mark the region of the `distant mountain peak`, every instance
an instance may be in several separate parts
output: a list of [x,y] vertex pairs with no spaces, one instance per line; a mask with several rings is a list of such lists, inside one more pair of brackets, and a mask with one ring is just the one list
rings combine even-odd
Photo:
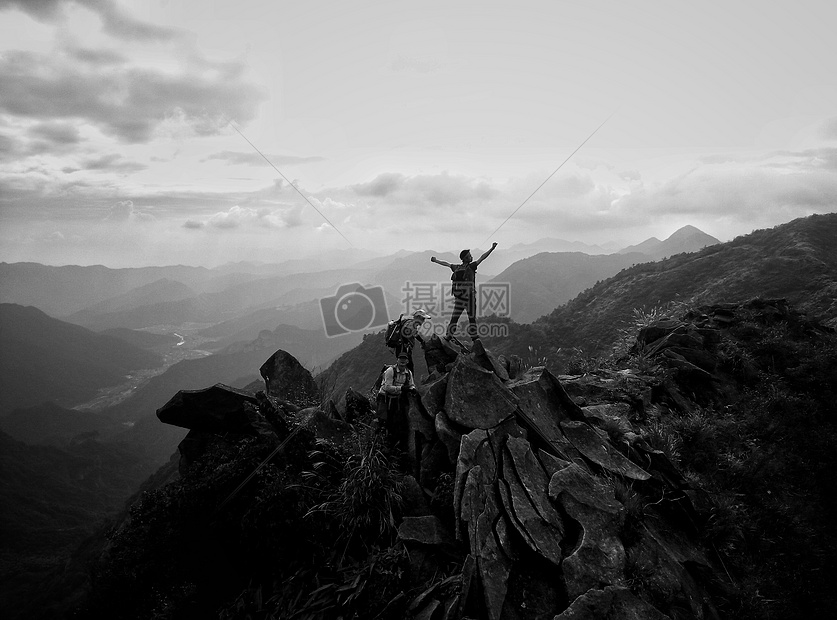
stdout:
[[655,237],[650,238],[637,245],[630,246],[619,251],[622,254],[633,252],[643,253],[654,259],[660,259],[677,254],[687,252],[694,252],[708,246],[720,243],[718,239],[705,233],[693,225],[685,225],[662,241]]

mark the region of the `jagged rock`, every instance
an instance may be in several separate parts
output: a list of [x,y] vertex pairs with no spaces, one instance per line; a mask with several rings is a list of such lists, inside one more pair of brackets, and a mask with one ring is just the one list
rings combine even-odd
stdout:
[[486,370],[464,355],[459,357],[449,375],[445,403],[445,410],[450,420],[468,429],[486,429],[494,427],[514,413],[517,405],[516,398],[504,385],[494,373]]
[[446,365],[455,362],[457,356],[457,352],[448,346],[437,334],[433,334],[425,343],[424,351],[426,364],[429,371],[434,371],[443,374],[446,372]]
[[259,409],[280,438],[286,437],[290,430],[288,421],[285,410],[280,407],[269,397],[261,390],[256,393],[256,398],[259,405]]
[[219,383],[211,387],[199,390],[181,390],[156,412],[158,419],[164,423],[194,430],[214,433],[235,432],[243,432],[251,428],[244,404],[258,405],[256,396]]
[[549,480],[525,438],[509,437],[505,446],[516,474],[532,504],[541,518],[552,526],[558,533],[559,537],[563,537],[564,526],[560,516],[550,502],[548,495]]
[[505,368],[510,379],[515,379],[521,376],[524,371],[524,364],[521,357],[513,354],[507,358],[501,355],[497,358]]
[[635,480],[646,480],[650,478],[650,474],[633,463],[619,452],[610,442],[606,434],[583,422],[568,421],[560,424],[562,431],[571,444],[586,458],[607,470]]
[[260,373],[265,382],[267,394],[299,404],[307,404],[319,400],[318,389],[310,372],[302,366],[294,356],[283,350],[278,350],[260,367]]
[[670,347],[665,351],[678,355],[689,362],[710,374],[714,372],[718,364],[718,358],[713,354],[703,349],[697,349],[676,346]]
[[244,404],[244,411],[250,425],[257,434],[273,439],[277,439],[278,435],[274,427],[260,411],[257,407],[248,402]]
[[331,417],[317,407],[310,407],[300,411],[297,415],[297,421],[300,426],[309,430],[318,438],[330,440],[335,443],[341,443],[347,441],[351,435],[352,429],[351,425]]
[[422,402],[426,410],[431,416],[435,416],[437,412],[444,409],[447,389],[448,374],[418,386],[418,392]]
[[[486,430],[478,429],[462,436],[456,468],[453,502],[454,514],[463,521],[467,521],[465,514],[466,509],[464,505],[465,499],[464,495],[467,485],[467,480],[476,463],[476,455],[478,447],[483,443],[487,441],[488,435]],[[461,530],[457,527],[457,538],[461,537]]]
[[[483,508],[472,528],[474,532],[471,538],[475,541],[471,552],[475,554],[487,613],[489,620],[501,620],[507,592],[509,575],[511,571],[511,560],[504,552],[499,541],[498,523],[506,521],[499,509],[497,499],[492,485],[484,485],[482,486]],[[507,526],[504,522],[501,531],[509,531]]]
[[[534,551],[554,564],[560,567],[562,556],[560,544],[562,539],[561,528],[546,521],[539,513],[528,493],[509,457],[502,460],[502,478],[498,482],[498,491],[509,520],[529,547]],[[559,516],[558,523],[563,527]]]
[[436,414],[434,422],[436,434],[437,437],[446,448],[449,460],[453,464],[457,463],[462,437],[462,433],[455,429],[443,410],[439,410]]
[[648,603],[637,597],[624,587],[610,586],[601,589],[592,589],[575,599],[568,608],[552,620],[591,620],[600,618],[610,620],[671,620]]
[[702,368],[689,361],[682,355],[670,349],[665,349],[661,356],[664,359],[667,366],[677,369],[679,376],[684,376],[690,380],[700,380],[708,382],[714,379],[713,375]]
[[472,354],[474,361],[484,368],[494,373],[502,381],[509,381],[508,371],[493,354],[486,350],[480,340],[476,340],[472,348]]
[[562,566],[568,595],[571,601],[591,588],[607,585],[625,585],[625,550],[619,536],[622,521],[621,506],[615,499],[611,490],[598,483],[595,478],[572,464],[553,475],[549,487],[549,495],[563,506],[564,512],[580,526],[579,541],[572,552],[564,560]]
[[435,599],[431,599],[423,609],[413,616],[412,616],[414,620],[432,620],[437,611],[440,610],[441,606],[442,606],[441,602]]
[[568,466],[572,462],[557,457],[543,450],[538,450],[538,459],[547,474],[548,479],[551,479],[552,475],[558,471]]
[[449,460],[447,449],[440,441],[435,441],[421,446],[421,457],[418,475],[422,487],[432,489],[436,487],[440,474],[450,471],[452,464]]
[[642,581],[644,589],[652,594],[657,599],[668,601],[671,606],[691,610],[692,617],[704,620],[717,620],[718,614],[705,590],[698,583],[692,575],[702,571],[712,573],[708,560],[694,545],[682,540],[680,536],[671,531],[665,532],[654,523],[647,523],[643,529],[639,540],[628,549],[627,560],[634,574]]
[[576,416],[583,419],[583,412],[568,396],[556,378],[543,367],[539,367],[530,370],[519,379],[509,383],[509,388],[518,398],[519,406],[517,418],[524,426],[543,442],[549,445],[553,451],[566,460],[582,461],[581,455],[566,439],[560,428],[559,422]]
[[419,395],[411,394],[408,400],[409,405],[407,411],[407,454],[413,466],[413,473],[418,477],[422,484],[425,484],[425,479],[430,472],[422,472],[422,462],[425,458],[427,453],[437,442],[433,418],[427,412]]
[[345,421],[342,415],[338,410],[336,405],[332,399],[328,399],[322,406],[323,412],[329,417],[336,420]]
[[615,499],[613,489],[599,482],[596,477],[585,471],[576,464],[572,463],[554,473],[549,482],[548,492],[550,497],[557,501],[562,493],[570,495],[581,504],[586,505],[607,513],[616,514],[622,509],[621,504]]
[[345,396],[345,413],[343,417],[346,422],[351,423],[372,413],[373,413],[373,407],[369,400],[362,394],[349,387],[346,391]]
[[484,509],[485,497],[484,489],[486,485],[481,466],[474,466],[467,472],[463,486],[462,497],[456,513],[463,527],[457,527],[457,538],[460,538],[460,532],[464,530],[472,553],[477,554],[476,521]]
[[605,422],[615,419],[628,419],[632,409],[628,403],[603,403],[599,404],[581,407],[586,420],[596,424],[596,421]]
[[403,513],[405,517],[414,517],[429,516],[432,512],[429,503],[421,487],[415,477],[411,475],[404,475],[403,484],[401,495],[403,500]]
[[453,544],[452,537],[438,518],[432,515],[427,516],[405,517],[398,529],[398,536],[402,541],[417,543],[425,545],[437,546]]

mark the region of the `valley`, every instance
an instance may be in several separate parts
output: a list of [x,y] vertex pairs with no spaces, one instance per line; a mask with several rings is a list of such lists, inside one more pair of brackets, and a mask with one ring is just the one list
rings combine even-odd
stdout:
[[172,335],[181,339],[176,344],[154,348],[162,357],[163,362],[159,367],[135,370],[125,376],[125,381],[117,385],[100,388],[95,397],[73,407],[74,410],[96,412],[120,404],[151,379],[162,374],[172,366],[182,361],[197,359],[213,354],[202,348],[215,341],[197,333],[213,325],[190,323],[181,325],[171,325],[157,326],[138,331],[161,335]]

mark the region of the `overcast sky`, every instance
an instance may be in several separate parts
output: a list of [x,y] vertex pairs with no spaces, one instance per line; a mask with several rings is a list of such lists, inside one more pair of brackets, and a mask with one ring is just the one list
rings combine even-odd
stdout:
[[[834,2],[638,1],[462,2],[209,0],[0,0],[0,260],[126,266],[176,263],[213,266],[231,260],[279,261],[323,249],[362,248],[382,253],[402,249],[456,250],[499,242],[500,248],[545,237],[628,245],[691,224],[722,240],[814,213],[834,212],[837,202],[837,9]],[[509,215],[588,137],[585,145],[504,224]]]

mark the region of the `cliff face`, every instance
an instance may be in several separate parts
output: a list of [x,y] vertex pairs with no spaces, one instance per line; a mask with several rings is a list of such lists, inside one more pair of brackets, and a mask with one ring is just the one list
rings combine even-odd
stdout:
[[404,451],[392,448],[394,438],[378,431],[372,403],[351,391],[337,408],[332,401],[311,408],[274,395],[280,376],[271,376],[272,393],[252,395],[220,387],[179,395],[158,413],[161,419],[192,429],[181,445],[180,479],[142,494],[111,536],[96,568],[91,596],[76,617],[175,617],[515,619],[636,618],[763,618],[826,617],[837,610],[829,584],[835,575],[832,557],[836,488],[827,472],[835,465],[834,401],[837,396],[837,346],[833,332],[805,319],[782,300],[757,300],[748,303],[707,306],[647,322],[624,357],[579,375],[557,375],[542,367],[523,368],[519,359],[496,356],[478,345],[467,354],[447,351],[449,361],[405,400]]

